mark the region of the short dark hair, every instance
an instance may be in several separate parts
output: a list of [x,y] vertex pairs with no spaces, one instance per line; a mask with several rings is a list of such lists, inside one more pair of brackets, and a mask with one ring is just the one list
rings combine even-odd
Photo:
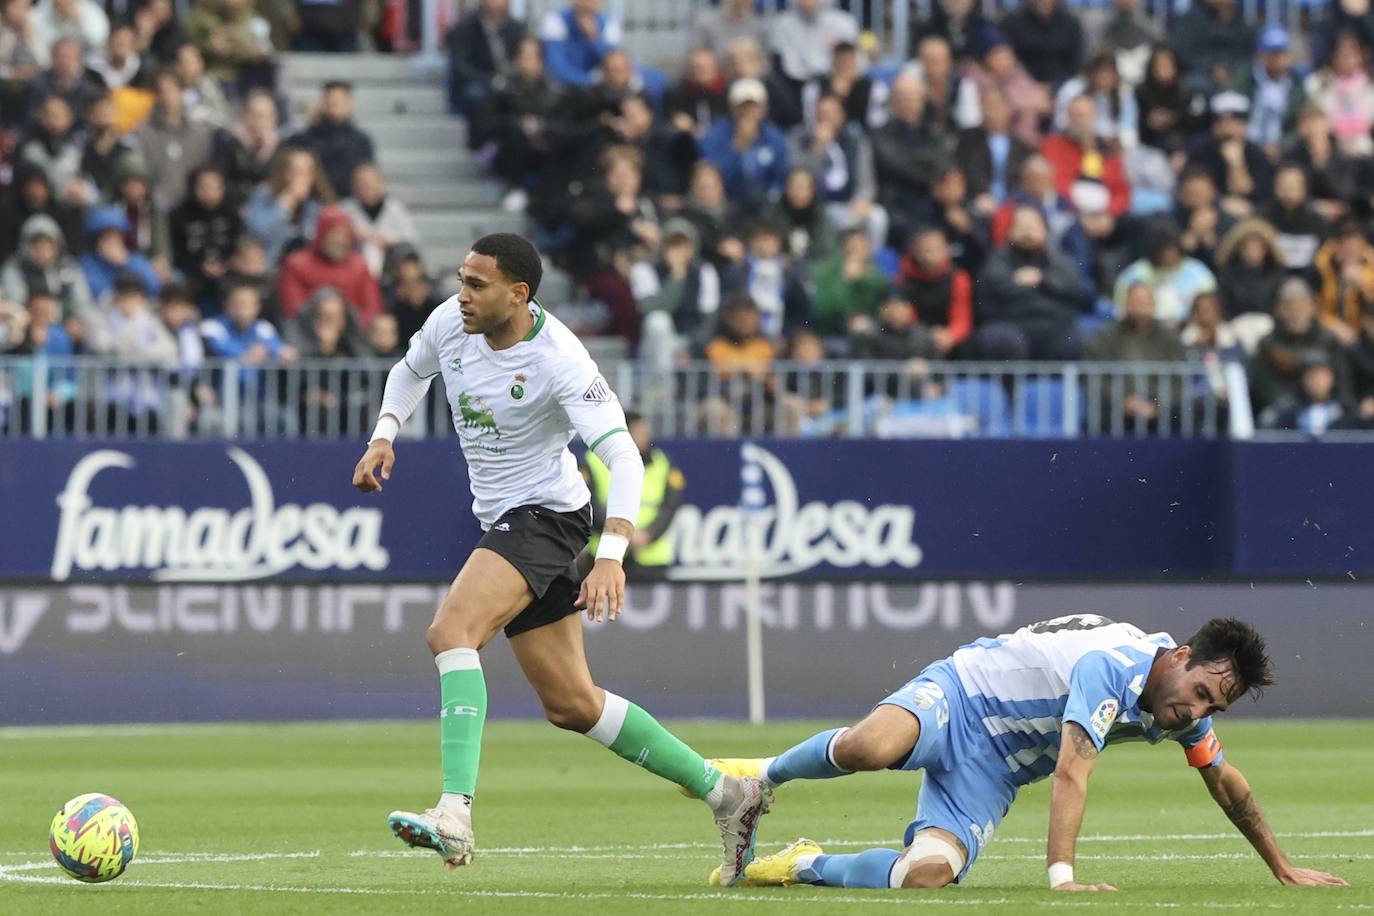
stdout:
[[343,80],[332,79],[325,82],[322,87],[322,93],[326,94],[335,90],[341,90],[352,95],[353,87],[350,82]]
[[472,253],[493,257],[499,271],[512,282],[528,284],[530,299],[534,299],[542,277],[542,262],[536,247],[522,236],[512,233],[494,233],[479,238],[471,247]]
[[1264,687],[1272,686],[1276,681],[1264,639],[1252,625],[1232,617],[1210,619],[1185,643],[1192,649],[1187,668],[1222,662],[1228,663],[1236,681],[1231,691],[1233,701],[1248,692],[1253,692],[1257,699]]
[[164,285],[158,295],[160,305],[166,305],[176,302],[186,302],[194,304],[194,298],[186,285],[178,282],[172,282]]

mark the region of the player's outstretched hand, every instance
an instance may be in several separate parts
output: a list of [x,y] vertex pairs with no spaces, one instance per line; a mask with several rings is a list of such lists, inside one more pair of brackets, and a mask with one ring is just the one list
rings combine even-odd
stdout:
[[[394,451],[391,442],[383,438],[379,438],[370,443],[364,455],[356,465],[351,484],[364,493],[378,492],[383,489],[382,480],[389,480],[395,459]],[[380,480],[375,472],[380,466]]]
[[1051,888],[1055,891],[1087,891],[1091,892],[1100,891],[1116,891],[1118,888],[1106,883],[1086,884],[1082,884],[1075,882],[1066,882]]
[[590,572],[583,581],[578,599],[575,606],[586,610],[589,621],[600,622],[607,619],[607,609],[609,605],[609,620],[615,620],[621,611],[625,592],[625,575],[622,563],[612,559],[598,559]]
[[1291,868],[1285,872],[1276,875],[1283,885],[1307,886],[1348,886],[1348,882],[1342,878],[1317,870],[1302,868]]

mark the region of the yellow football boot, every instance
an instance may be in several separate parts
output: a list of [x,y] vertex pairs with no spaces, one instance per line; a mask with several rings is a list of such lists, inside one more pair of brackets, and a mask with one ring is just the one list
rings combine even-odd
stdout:
[[[764,779],[764,766],[766,761],[773,758],[723,758],[707,760],[709,764],[726,776],[749,777]],[[685,788],[680,786],[679,790],[681,794],[687,797],[695,797]]]
[[[734,887],[789,886],[797,883],[797,860],[803,856],[812,856],[822,854],[822,848],[812,840],[800,838],[779,852],[753,861],[745,867],[743,876]],[[708,885],[719,886],[721,869],[717,867],[708,877]]]

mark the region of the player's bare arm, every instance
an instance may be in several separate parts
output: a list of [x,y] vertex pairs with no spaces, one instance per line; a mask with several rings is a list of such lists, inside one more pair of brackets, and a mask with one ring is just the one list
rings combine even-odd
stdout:
[[[577,606],[585,608],[589,620],[599,622],[605,619],[615,620],[622,609],[625,591],[625,574],[622,562],[608,557],[599,557],[582,583]],[[634,526],[625,519],[612,517],[606,520],[603,534],[622,537],[628,541],[634,534]]]
[[385,438],[375,438],[369,444],[364,454],[355,467],[352,485],[363,493],[380,492],[383,488],[382,480],[389,480],[395,460],[394,450],[391,441]]
[[[1094,891],[1117,890],[1106,883],[1082,884],[1072,879],[1076,843],[1086,805],[1088,781],[1099,755],[1098,748],[1086,730],[1076,722],[1064,722],[1061,734],[1060,750],[1052,780],[1050,821],[1047,848],[1047,864],[1052,869],[1052,889],[1064,891]],[[1068,879],[1053,883],[1067,865]]]
[[1288,860],[1279,845],[1261,810],[1248,782],[1240,770],[1224,760],[1219,766],[1205,768],[1200,771],[1210,793],[1225,814],[1250,843],[1282,884],[1314,886],[1347,886],[1347,882],[1339,877],[1317,870],[1295,867]]

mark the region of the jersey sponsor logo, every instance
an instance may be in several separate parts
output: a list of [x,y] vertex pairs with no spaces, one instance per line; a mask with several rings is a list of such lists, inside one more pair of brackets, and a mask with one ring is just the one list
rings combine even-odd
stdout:
[[1101,702],[1090,716],[1090,727],[1098,738],[1105,741],[1107,735],[1118,714],[1119,706],[1116,700],[1108,699]]
[[[765,502],[762,507],[745,509],[737,505],[719,505],[704,512],[691,504],[681,506],[668,532],[676,547],[677,565],[668,573],[672,579],[712,581],[738,579],[747,532],[756,524],[764,534],[760,567],[761,575],[770,578],[795,574],[826,563],[842,568],[899,566],[912,569],[921,563],[922,549],[912,541],[916,510],[911,505],[871,504],[847,500],[830,504],[818,501],[802,503],[793,475],[778,457],[760,446],[744,444],[748,457],[761,471]],[[773,503],[766,503],[769,490]]]
[[511,526],[509,522],[500,522],[492,526],[494,531],[509,532],[511,531]]
[[592,402],[608,402],[614,399],[614,396],[606,382],[601,376],[597,376],[592,382],[584,393],[582,400]]
[[246,581],[275,575],[298,566],[312,570],[386,569],[391,557],[381,545],[382,511],[377,509],[349,508],[342,511],[327,503],[277,505],[271,482],[261,466],[244,449],[230,448],[226,454],[244,477],[251,504],[236,511],[212,506],[94,505],[88,491],[97,476],[108,469],[134,469],[135,461],[127,452],[99,449],[76,463],[56,500],[61,511],[50,574],[55,581],[66,581],[74,571],[152,570],[154,581]]
[[487,407],[484,400],[479,396],[461,392],[456,399],[458,414],[457,419],[460,433],[465,431],[473,435],[463,437],[467,444],[498,454],[505,453],[505,448],[485,444],[480,440],[488,436],[501,439],[502,433],[491,408]]

